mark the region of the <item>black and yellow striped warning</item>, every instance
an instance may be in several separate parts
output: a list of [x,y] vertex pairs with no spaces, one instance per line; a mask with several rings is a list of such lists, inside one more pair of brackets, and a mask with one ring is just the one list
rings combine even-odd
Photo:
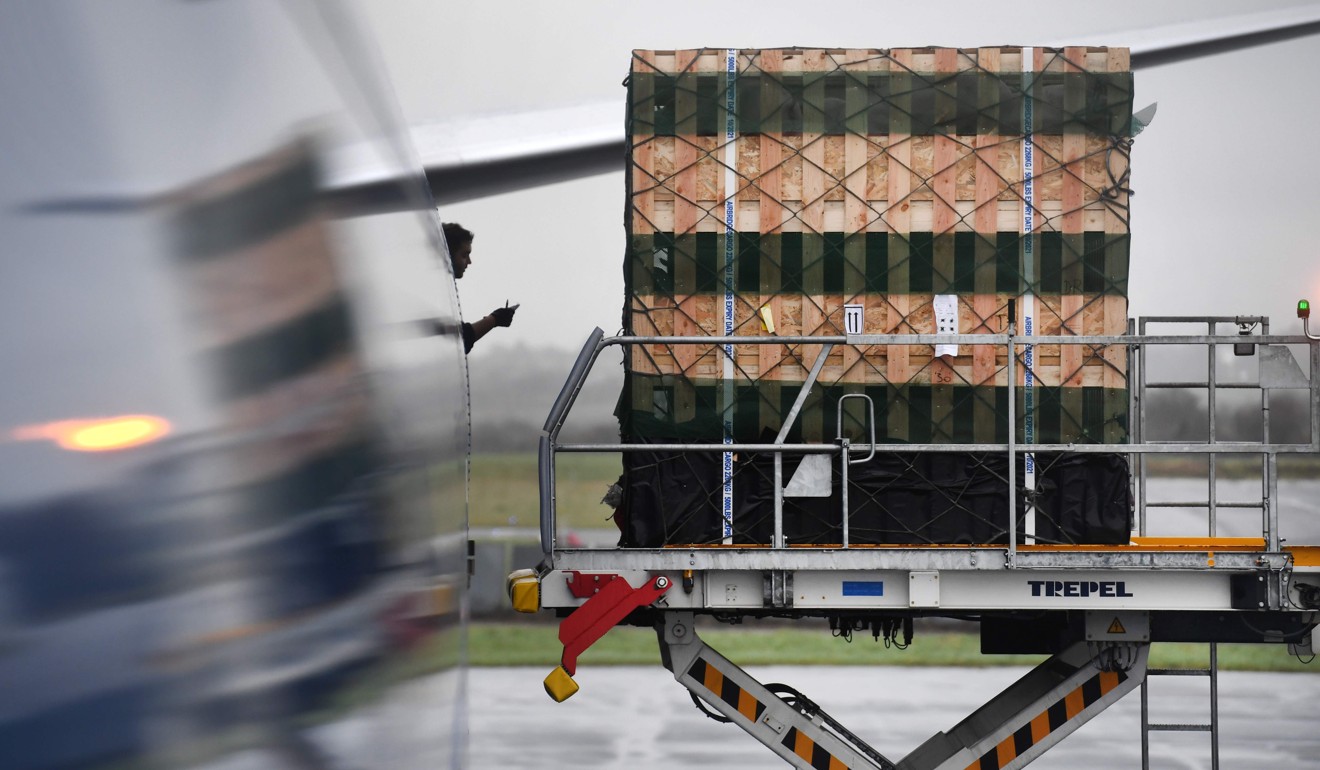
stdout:
[[808,763],[817,770],[848,770],[847,765],[832,755],[823,747],[817,743],[809,736],[799,731],[795,728],[790,728],[781,744]]
[[[687,671],[687,675],[751,722],[758,722],[766,707],[750,693],[728,678],[719,669],[698,657]],[[811,737],[791,727],[782,742],[784,746],[818,770],[848,770],[847,766],[814,741]]]
[[1100,672],[1041,712],[1029,722],[967,766],[966,770],[1000,770],[1051,734],[1128,679],[1123,672]]
[[765,710],[765,706],[750,693],[728,678],[714,666],[708,665],[704,659],[698,657],[688,670],[687,674],[699,683],[715,696],[733,708],[749,721],[756,722]]

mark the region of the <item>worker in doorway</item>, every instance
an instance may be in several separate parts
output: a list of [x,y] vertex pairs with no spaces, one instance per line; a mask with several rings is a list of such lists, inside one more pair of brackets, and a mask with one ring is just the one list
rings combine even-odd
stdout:
[[[444,223],[443,229],[452,262],[455,279],[461,279],[472,262],[471,256],[474,234],[457,223]],[[465,352],[470,352],[475,343],[496,327],[507,327],[511,324],[518,305],[509,306],[506,301],[506,306],[495,310],[475,322],[462,324],[462,335]]]

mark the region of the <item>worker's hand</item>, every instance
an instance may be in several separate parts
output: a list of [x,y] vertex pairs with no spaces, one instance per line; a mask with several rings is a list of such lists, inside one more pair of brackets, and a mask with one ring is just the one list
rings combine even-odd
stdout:
[[489,314],[497,326],[508,327],[511,325],[515,311],[518,309],[519,305],[508,306],[507,303],[505,307],[496,309]]

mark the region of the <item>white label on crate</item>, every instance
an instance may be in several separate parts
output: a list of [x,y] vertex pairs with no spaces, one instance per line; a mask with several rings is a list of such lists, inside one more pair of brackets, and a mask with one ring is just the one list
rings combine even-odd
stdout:
[[862,304],[844,304],[844,329],[846,335],[853,335],[862,334],[864,329],[864,314],[865,306]]
[[[935,295],[933,302],[936,324],[936,334],[959,334],[958,301],[957,295],[947,294]],[[959,353],[959,346],[955,344],[935,345],[934,357],[951,356],[956,357]]]

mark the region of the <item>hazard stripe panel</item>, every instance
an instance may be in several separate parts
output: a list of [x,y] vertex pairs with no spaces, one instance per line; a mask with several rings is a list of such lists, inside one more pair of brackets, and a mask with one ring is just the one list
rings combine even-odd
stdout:
[[800,758],[807,762],[816,770],[848,770],[847,765],[832,755],[824,748],[807,735],[794,728],[790,728],[781,744]]
[[968,766],[965,770],[1000,770],[1043,740],[1052,733],[1113,690],[1129,678],[1122,672],[1101,672],[1058,700]]
[[728,679],[715,667],[707,664],[704,659],[697,658],[687,672],[688,676],[700,684],[713,695],[717,697],[751,722],[756,722],[765,710],[765,706],[750,693]]

